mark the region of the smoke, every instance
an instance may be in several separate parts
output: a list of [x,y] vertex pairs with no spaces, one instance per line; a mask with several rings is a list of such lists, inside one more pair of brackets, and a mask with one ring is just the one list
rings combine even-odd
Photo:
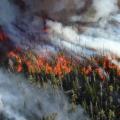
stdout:
[[18,11],[17,10],[15,7],[16,6],[12,6],[14,5],[10,3],[9,0],[1,0],[0,3],[0,24],[2,25],[6,25],[10,24],[15,21],[17,14]]
[[102,18],[106,18],[107,17],[112,13],[116,12],[118,9],[117,0],[98,0],[100,1],[96,0],[93,0],[93,6],[97,13],[96,14],[96,19]]
[[88,120],[88,118],[82,113],[84,112],[82,108],[79,105],[78,107],[76,111],[77,112],[70,112],[71,106],[71,104],[69,104],[67,99],[64,95],[62,91],[53,89],[49,86],[48,88],[37,88],[28,83],[24,78],[20,76],[14,75],[3,70],[0,70],[0,111],[1,117],[3,116],[2,120],[12,120],[10,119],[19,120],[39,120],[44,116],[48,116],[54,114],[55,114],[56,118],[55,120]]
[[[75,22],[81,21],[82,22],[96,22],[101,19],[105,20],[103,21],[107,20],[110,15],[115,13],[117,12],[119,8],[118,7],[118,0],[98,0],[100,1],[96,0],[92,0],[88,5],[89,6],[85,6],[87,7],[86,12],[85,10],[83,14],[75,15],[74,15],[70,17],[70,21]],[[78,4],[80,4],[79,2]]]
[[52,1],[44,0],[45,1],[36,0],[32,1],[34,0],[28,0],[30,1],[26,2],[28,5],[28,2],[31,9],[31,11],[35,13],[36,12],[40,13],[42,11],[46,12],[48,14],[54,14],[58,13],[58,15],[59,13],[58,18],[60,14],[64,15],[64,16],[66,15],[62,14],[63,11],[69,13],[69,15],[71,10],[74,14],[76,10],[80,10],[84,7],[86,0],[85,1],[81,0],[50,0]]
[[[75,54],[81,55],[81,53],[89,55],[102,51],[107,52],[111,52],[119,56],[120,56],[119,46],[120,44],[119,40],[120,38],[120,34],[119,13],[118,9],[117,0],[92,0],[91,2],[79,0],[52,0],[50,1],[46,0],[42,1],[38,0],[29,0],[27,1],[23,0],[27,7],[27,8],[24,12],[20,12],[16,6],[12,2],[8,0],[2,0],[0,3],[1,14],[0,19],[2,21],[1,24],[9,36],[16,44],[24,49],[31,49],[38,54],[52,53],[54,54],[60,50],[65,50],[72,54],[77,53]],[[42,17],[42,13],[48,16],[46,17],[56,20],[54,21],[46,20],[47,24],[46,25],[49,29],[49,31],[45,33],[43,30],[44,26],[44,22]],[[83,25],[76,24],[76,20],[84,22],[94,22],[89,24]],[[70,18],[74,18],[71,25],[69,22]],[[64,26],[64,23],[67,23],[67,26]],[[82,11],[84,7],[84,12],[79,12]],[[57,20],[60,21],[61,22],[57,22]],[[109,10],[108,7],[106,7],[109,6]]]
[[[82,34],[80,34],[71,27],[69,26],[64,27],[61,23],[54,22],[50,21],[48,21],[48,25],[51,29],[50,34],[51,42],[55,45],[59,45],[60,43],[62,47],[67,49],[68,47],[68,51],[72,50],[73,52],[80,53],[81,55],[81,50],[83,53],[87,52],[86,54],[92,53],[93,55],[94,51],[93,53],[86,49],[94,49],[98,51],[98,52],[102,51],[106,52],[110,52],[115,54],[119,56],[120,56],[120,52],[119,47],[120,43],[119,40],[120,36],[116,34],[119,33],[120,33],[119,29],[117,28],[119,30],[113,33],[114,28],[110,30],[111,26],[107,28],[108,30],[103,29],[101,28],[87,28],[87,29],[86,33]],[[104,32],[108,31],[108,34]],[[109,35],[110,33],[111,31],[111,36]],[[82,49],[83,48],[85,49]]]
[[[73,21],[77,20],[80,21],[94,21],[92,20],[96,21],[100,19],[101,18],[105,18],[109,16],[109,15],[118,11],[118,0],[85,0],[52,0],[51,1],[45,0],[41,2],[40,0],[29,0],[29,4],[32,12],[41,14],[41,10],[43,13],[43,11],[50,17],[55,20],[56,20],[60,21],[65,22],[64,20],[70,21],[69,20],[71,19],[69,18],[74,19]],[[108,8],[109,6],[109,10]]]

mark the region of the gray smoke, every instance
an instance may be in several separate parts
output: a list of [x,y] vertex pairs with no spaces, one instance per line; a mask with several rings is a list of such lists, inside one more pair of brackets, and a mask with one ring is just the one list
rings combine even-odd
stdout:
[[53,89],[49,86],[49,87],[45,89],[43,88],[37,88],[34,86],[33,86],[28,82],[21,76],[14,75],[3,70],[0,70],[0,117],[2,117],[1,120],[39,120],[44,116],[48,116],[54,114],[56,115],[56,119],[54,120],[88,120],[88,118],[82,113],[84,112],[82,108],[79,105],[77,108],[75,112],[70,112],[71,106],[71,104],[70,104],[65,96],[62,91]]
[[[46,0],[42,0],[44,1],[38,0],[28,0],[30,1],[25,3],[28,4],[28,2],[31,9],[30,11],[33,13],[36,13],[41,14],[43,12],[49,16],[51,18],[55,20],[62,21],[64,23],[70,22],[69,21],[70,19],[74,21],[88,21],[86,22],[96,21],[100,19],[101,18],[105,18],[109,16],[111,14],[116,13],[114,12],[118,11],[118,0],[85,0],[50,0],[52,1]],[[109,6],[109,10],[108,8]]]
[[15,20],[17,16],[18,11],[15,6],[12,6],[14,5],[10,3],[9,0],[0,0],[0,24],[2,25],[6,25],[10,24],[15,21]]
[[[1,8],[0,14],[1,14],[0,18],[1,22],[0,22],[4,29],[12,40],[19,46],[25,49],[31,49],[38,54],[52,53],[54,54],[60,50],[63,49],[72,54],[76,53],[81,55],[81,51],[82,52],[89,55],[96,53],[93,49],[100,51],[104,51],[111,52],[119,56],[120,54],[119,47],[120,41],[119,43],[120,35],[120,14],[118,6],[118,0],[84,0],[86,1],[80,0],[50,0],[52,1],[46,0],[43,1],[39,0],[29,0],[27,1],[23,0],[19,0],[24,2],[26,6],[26,10],[21,12],[19,8],[19,2],[16,6],[12,1],[8,0],[1,0],[0,5],[0,10]],[[51,22],[46,20],[46,24],[49,28],[49,32],[45,33],[43,31],[44,26],[44,22],[42,16],[46,16],[50,19],[54,19]],[[78,23],[80,22],[85,22],[85,25]],[[13,0],[14,2],[18,0]],[[67,23],[67,26],[64,25]],[[109,5],[109,10],[108,8]]]
[[[118,9],[117,0],[98,0],[100,1],[96,0],[93,0],[93,6],[97,12],[96,17],[98,18],[103,17],[107,17],[112,13],[116,12]],[[109,10],[108,8],[109,6]]]

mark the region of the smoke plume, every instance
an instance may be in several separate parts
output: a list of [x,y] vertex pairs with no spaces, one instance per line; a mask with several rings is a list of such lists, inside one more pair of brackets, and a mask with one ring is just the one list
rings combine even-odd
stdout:
[[41,89],[36,88],[28,83],[22,76],[17,76],[7,72],[3,70],[0,70],[0,113],[2,118],[0,119],[5,120],[12,120],[10,119],[19,120],[39,120],[46,116],[55,115],[56,120],[88,120],[88,118],[82,113],[84,112],[80,106],[79,105],[76,111],[77,112],[70,112],[71,106],[68,102],[67,98],[64,96],[63,92],[59,90],[55,90],[50,87],[50,85],[47,89],[41,88]]
[[118,9],[117,0],[98,0],[100,1],[96,0],[93,0],[93,6],[97,13],[96,14],[96,18],[99,19],[97,18],[102,18],[103,17],[104,18],[109,17],[110,14],[116,12]]
[[15,7],[16,6],[12,6],[14,5],[10,3],[9,0],[1,0],[0,3],[0,24],[3,25],[7,25],[12,23],[13,21],[14,23],[17,16],[18,11],[17,10]]
[[[42,1],[38,0],[30,0],[26,1],[22,0],[26,6],[26,10],[21,12],[19,7],[19,3],[13,4],[15,3],[8,0],[2,0],[0,4],[0,10],[1,17],[0,15],[1,24],[6,32],[9,36],[16,44],[24,49],[31,49],[39,54],[47,52],[55,53],[61,49],[65,50],[71,54],[75,53],[80,55],[82,53],[89,55],[102,51],[107,52],[111,52],[116,55],[120,56],[119,46],[120,44],[119,40],[120,38],[120,24],[118,2],[117,0],[92,0],[89,2],[86,0],[84,2],[81,0],[54,0],[50,1],[46,0]],[[48,27],[49,31],[45,32],[43,30],[45,26]],[[81,24],[78,22],[88,22],[85,24]],[[74,20],[72,22],[70,18],[74,18]]]

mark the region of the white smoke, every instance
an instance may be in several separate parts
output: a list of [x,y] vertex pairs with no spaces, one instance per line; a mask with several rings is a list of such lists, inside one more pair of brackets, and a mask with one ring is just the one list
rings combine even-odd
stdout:
[[[83,110],[79,105],[78,108],[76,110],[76,112],[70,112],[71,106],[68,102],[67,98],[64,95],[62,91],[53,89],[50,87],[46,88],[36,88],[28,83],[23,77],[14,75],[3,70],[0,70],[0,114],[1,120],[11,119],[18,120],[39,120],[44,116],[48,116],[54,114],[52,113],[56,114],[56,119],[54,120],[88,120],[88,118],[83,114]],[[3,115],[3,119],[2,117]]]
[[[79,21],[84,22],[96,22],[100,19],[103,19],[104,21],[107,20],[110,15],[115,13],[119,10],[118,5],[118,0],[91,0],[92,2],[92,4],[90,4],[86,7],[89,7],[85,10],[87,11],[84,11],[84,14],[70,16],[70,21],[75,22]],[[80,4],[79,2],[78,4]]]
[[[82,48],[86,48],[87,51],[87,49],[87,48],[94,49],[100,51],[110,52],[115,54],[119,56],[120,56],[120,52],[119,48],[120,44],[119,40],[120,38],[119,33],[118,36],[116,32],[120,33],[119,28],[114,34],[113,30],[105,30],[101,28],[91,28],[93,27],[87,28],[87,29],[86,33],[82,34],[80,34],[71,27],[69,26],[64,27],[61,23],[54,22],[50,21],[48,21],[47,25],[51,28],[50,35],[51,41],[54,45],[58,45],[61,44],[63,48],[68,48],[68,51],[71,50],[75,51],[73,52],[81,53]],[[89,52],[87,54],[91,53],[92,52],[84,51],[83,50],[84,54],[85,52]],[[110,32],[108,33],[104,33],[106,32]],[[109,34],[110,34],[112,35],[110,36]]]
[[110,17],[108,16],[112,13],[115,13],[118,9],[117,0],[93,0],[93,6],[96,11],[96,19]]
[[[0,20],[4,22],[1,23],[9,23],[9,25],[7,24],[5,28],[10,38],[14,41],[20,46],[27,49],[32,49],[38,53],[45,53],[45,51],[50,51],[51,53],[55,53],[57,52],[56,48],[61,49],[67,50],[71,54],[75,53],[80,55],[82,51],[82,53],[90,55],[100,51],[111,52],[119,56],[120,56],[119,46],[120,44],[119,40],[120,38],[120,33],[119,14],[117,3],[117,0],[92,0],[92,4],[88,4],[88,7],[93,9],[97,12],[90,13],[92,14],[96,14],[91,18],[96,20],[96,22],[88,25],[82,26],[76,25],[79,27],[78,28],[74,25],[77,24],[73,22],[72,25],[65,26],[63,25],[64,23],[63,19],[65,18],[66,20],[67,21],[64,21],[69,23],[69,18],[73,16],[76,12],[85,7],[86,2],[88,2],[87,0],[83,2],[82,0],[70,0],[72,1],[67,0],[63,1],[64,0],[57,1],[59,0],[54,0],[50,1],[46,0],[43,3],[39,0],[32,0],[24,1],[29,7],[28,8],[25,15],[25,13],[19,13],[15,6],[8,0],[1,0],[0,4],[2,11],[0,11],[2,15],[0,16]],[[56,20],[54,17],[55,16],[59,17],[59,20],[63,22],[63,23],[50,21],[48,20],[47,24],[49,28],[50,32],[45,33],[42,31],[43,25],[43,21],[41,17],[42,16],[37,16],[36,13],[40,13],[40,15],[43,9],[48,15],[50,17]],[[82,16],[87,21],[89,17],[89,13],[89,9],[86,9],[86,11],[78,16],[79,17],[74,19],[77,19],[82,20]],[[106,20],[105,21],[103,20],[97,21],[101,18]],[[77,31],[77,29],[83,30],[82,31]],[[72,14],[71,10],[75,11]],[[97,51],[93,51],[94,48]],[[66,12],[61,12],[65,10]],[[15,22],[16,18],[17,16],[17,22],[16,20]],[[84,16],[88,16],[88,17],[84,17]],[[67,19],[65,17],[69,17]],[[5,6],[7,7],[2,7]],[[22,16],[20,15],[23,14]],[[10,24],[13,23],[15,24]]]

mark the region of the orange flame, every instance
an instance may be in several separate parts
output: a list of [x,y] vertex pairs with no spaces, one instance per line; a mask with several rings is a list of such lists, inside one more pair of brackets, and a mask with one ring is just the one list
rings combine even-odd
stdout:
[[86,75],[90,75],[92,71],[93,71],[91,66],[90,65],[87,67],[83,67],[82,72]]
[[45,70],[47,74],[49,74],[53,73],[53,68],[47,63],[45,67]]
[[54,73],[59,76],[65,73],[66,74],[71,72],[72,68],[70,66],[70,61],[66,58],[64,57],[66,56],[61,55],[59,57],[58,55],[56,62],[57,60],[56,65],[54,68]]
[[[16,58],[15,59],[18,65],[17,68],[17,72],[22,72],[23,70],[22,66],[23,64],[24,63],[25,63],[28,69],[28,71],[30,74],[37,73],[41,72],[41,70],[44,70],[46,74],[49,74],[53,73],[58,76],[63,76],[65,74],[69,74],[72,70],[73,72],[73,70],[77,64],[72,63],[71,60],[63,55],[60,55],[56,56],[55,60],[55,64],[53,65],[52,63],[52,65],[48,63],[45,59],[45,58],[38,56],[34,55],[32,52],[28,52],[20,54],[14,51],[12,51],[8,53],[8,57],[12,58]],[[80,69],[81,69],[80,71],[84,74],[88,76],[93,72],[95,71],[99,76],[101,80],[105,80],[106,78],[105,74],[104,74],[103,70],[104,68],[105,72],[109,73],[111,69],[115,69],[117,71],[117,75],[120,76],[120,68],[116,65],[111,62],[107,57],[103,57],[102,60],[103,69],[99,67],[93,69],[92,65],[87,66],[87,68],[84,64]],[[101,61],[100,57],[98,60],[98,58],[94,58],[94,62],[98,64],[98,66],[100,65]]]
[[8,37],[6,36],[4,32],[0,30],[0,41],[4,41],[7,40]]
[[23,69],[21,64],[19,64],[17,68],[17,72],[20,73],[18,72],[22,72]]

